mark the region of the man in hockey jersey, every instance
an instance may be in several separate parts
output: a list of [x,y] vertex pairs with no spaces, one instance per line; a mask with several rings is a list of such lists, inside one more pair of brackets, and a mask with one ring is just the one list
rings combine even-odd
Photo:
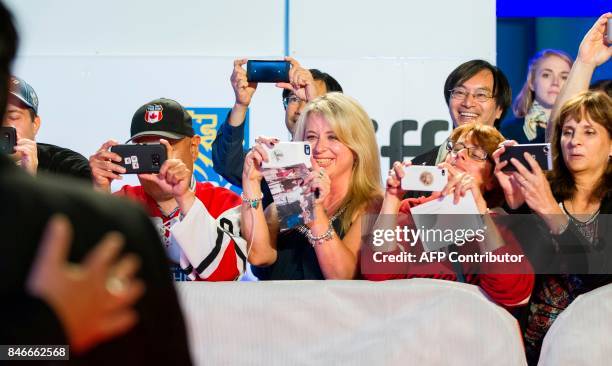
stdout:
[[[181,105],[173,100],[162,98],[150,102],[140,107],[133,116],[131,127],[131,141],[144,144],[162,144],[166,146],[169,158],[161,165],[159,174],[139,174],[140,187],[126,185],[114,194],[123,195],[141,202],[146,208],[161,236],[168,255],[173,265],[172,269],[176,280],[198,279],[212,281],[235,280],[244,271],[246,243],[239,235],[240,197],[231,191],[208,183],[196,182],[192,174],[194,163],[197,159],[200,137],[194,133],[191,117]],[[118,162],[123,161],[119,155],[108,150],[118,142],[109,139],[90,159],[94,186],[98,189],[110,192],[111,180],[120,179],[125,170]]]

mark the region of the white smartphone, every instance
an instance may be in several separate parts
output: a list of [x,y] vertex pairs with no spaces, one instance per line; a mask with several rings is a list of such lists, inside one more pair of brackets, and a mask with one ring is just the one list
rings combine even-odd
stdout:
[[401,182],[402,189],[406,191],[429,191],[431,192],[442,191],[448,182],[448,177],[446,169],[441,169],[436,166],[411,165],[411,166],[404,167],[405,174]]
[[608,18],[607,25],[607,37],[608,45],[612,45],[612,18]]
[[268,155],[268,162],[262,162],[262,168],[282,168],[301,164],[305,164],[309,169],[311,166],[311,148],[308,142],[280,142],[269,148],[266,144],[262,144]]

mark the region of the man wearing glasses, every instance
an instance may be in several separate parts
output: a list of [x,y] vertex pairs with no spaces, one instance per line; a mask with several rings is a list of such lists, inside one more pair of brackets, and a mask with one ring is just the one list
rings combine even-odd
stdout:
[[[230,79],[235,95],[235,103],[227,119],[220,128],[212,146],[213,169],[234,185],[242,186],[242,170],[246,153],[243,149],[244,131],[244,124],[248,107],[257,87],[257,83],[249,83],[243,65],[247,63],[247,59],[239,59],[234,61],[234,68]],[[342,92],[342,87],[332,76],[316,69],[305,69],[294,59],[287,57],[285,59],[291,63],[290,83],[277,83],[277,87],[283,88],[282,99],[285,110],[285,126],[293,137],[294,128],[302,110],[308,102],[328,92]],[[272,202],[271,195],[265,181],[262,180],[262,191],[264,195],[263,202],[264,206]]]
[[[505,115],[507,110],[511,103],[511,89],[507,79],[500,69],[483,60],[472,60],[462,64],[450,73],[446,80],[444,87],[444,96],[449,109],[454,128],[469,123],[476,123],[494,126],[498,128]],[[423,165],[435,165],[441,162],[446,158],[448,140],[441,145],[412,159],[412,164]]]

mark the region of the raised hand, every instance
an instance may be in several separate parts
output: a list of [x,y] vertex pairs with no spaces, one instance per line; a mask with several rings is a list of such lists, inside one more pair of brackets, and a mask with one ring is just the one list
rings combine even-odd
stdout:
[[606,34],[607,20],[612,17],[612,13],[609,12],[599,17],[598,19],[584,37],[579,47],[577,59],[585,63],[592,65],[596,67],[608,61],[612,55],[612,45],[607,44],[605,37]]
[[23,138],[19,138],[14,148],[15,152],[15,156],[17,160],[17,164],[23,169],[32,175],[36,175],[38,166],[37,145],[35,141],[29,139]]
[[140,267],[140,261],[137,256],[130,254],[117,258],[125,240],[121,234],[114,232],[106,234],[86,257],[82,264],[69,263],[67,259],[72,238],[71,224],[65,216],[57,215],[50,219],[42,239],[27,282],[27,289],[31,295],[38,297],[50,305],[61,321],[67,334],[72,350],[77,353],[85,352],[97,344],[126,332],[132,328],[138,320],[137,312],[132,308],[134,304],[144,293],[144,285],[141,280],[136,279],[135,275]]
[[248,107],[255,92],[257,87],[257,83],[249,82],[248,83],[246,70],[242,66],[247,63],[248,59],[238,59],[234,61],[234,67],[230,79],[231,84],[234,91],[235,97],[235,103],[244,107]]
[[504,192],[505,200],[510,208],[515,209],[519,207],[524,203],[525,199],[520,188],[520,185],[511,172],[505,172],[501,170],[511,162],[507,161],[500,162],[501,155],[506,151],[505,146],[513,146],[519,144],[513,140],[506,140],[500,144],[497,150],[492,154],[495,164],[494,173]]
[[512,174],[514,178],[520,187],[521,194],[523,195],[526,203],[534,212],[542,217],[546,215],[561,214],[562,212],[555,199],[552,193],[550,185],[542,170],[536,160],[529,154],[525,151],[524,156],[530,167],[530,169],[524,166],[521,162],[514,158],[509,161],[516,167],[517,171]]
[[480,188],[476,183],[475,179],[468,173],[460,171],[450,164],[446,163],[442,163],[438,166],[446,169],[448,173],[448,182],[444,189],[441,192],[442,195],[454,194],[453,203],[458,204],[460,200],[464,197],[467,191],[471,191],[479,211],[482,215],[487,212],[487,205]]
[[122,179],[121,174],[125,173],[126,169],[122,166],[115,163],[123,161],[122,160],[121,156],[108,150],[112,146],[118,145],[118,142],[114,140],[109,140],[103,144],[97,152],[89,158],[89,164],[92,171],[93,182],[96,189],[103,191],[110,192],[110,188],[111,182],[115,179]]
[[286,61],[290,62],[291,66],[289,73],[289,83],[277,83],[276,86],[285,89],[292,91],[297,97],[304,101],[310,101],[319,96],[313,77],[310,71],[302,67],[298,62],[298,61],[290,57],[285,57]]

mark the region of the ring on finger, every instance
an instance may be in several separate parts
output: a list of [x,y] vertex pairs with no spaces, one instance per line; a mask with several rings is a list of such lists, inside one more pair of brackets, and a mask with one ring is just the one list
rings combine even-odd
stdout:
[[126,285],[125,281],[116,276],[110,276],[106,281],[105,287],[108,292],[113,295],[119,295],[125,290],[126,286]]

